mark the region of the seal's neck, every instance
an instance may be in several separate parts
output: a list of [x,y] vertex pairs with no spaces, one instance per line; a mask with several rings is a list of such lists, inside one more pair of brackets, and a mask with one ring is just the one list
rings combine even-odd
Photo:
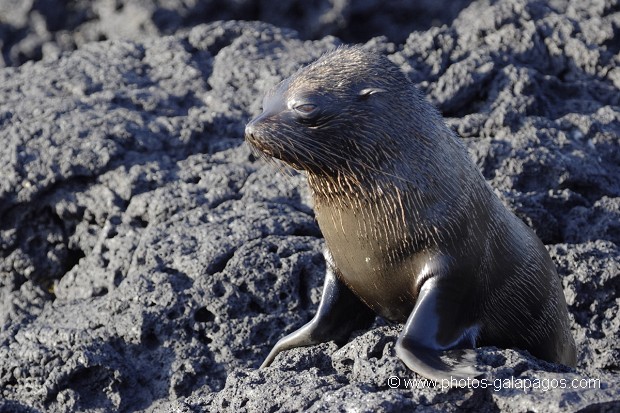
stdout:
[[345,208],[349,208],[359,204],[361,202],[366,202],[374,200],[383,195],[384,192],[374,179],[367,177],[357,177],[354,175],[340,173],[333,175],[319,175],[314,173],[308,172],[308,182],[313,194],[313,197],[316,204],[328,204],[335,207]]

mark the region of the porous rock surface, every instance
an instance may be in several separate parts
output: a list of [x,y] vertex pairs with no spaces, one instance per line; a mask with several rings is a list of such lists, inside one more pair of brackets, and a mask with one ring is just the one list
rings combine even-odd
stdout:
[[[619,294],[620,230],[620,8],[615,1],[503,1],[472,3],[449,25],[411,33],[402,44],[373,38],[365,46],[384,53],[403,68],[444,114],[449,124],[463,137],[475,161],[500,196],[545,242],[562,278],[579,354],[577,369],[549,365],[517,350],[478,349],[478,362],[487,370],[491,385],[474,389],[427,388],[406,380],[417,379],[395,356],[394,344],[401,327],[378,320],[372,329],[358,332],[340,349],[333,342],[284,352],[269,369],[256,369],[276,340],[311,319],[320,296],[324,267],[321,235],[313,215],[310,195],[303,175],[264,164],[254,157],[241,138],[246,120],[259,112],[262,95],[275,83],[340,43],[334,36],[305,42],[297,33],[258,22],[214,22],[172,35],[88,43],[70,54],[50,54],[37,62],[0,70],[0,411],[22,412],[109,411],[455,411],[464,407],[481,411],[613,411],[620,408]],[[541,384],[537,389],[518,389],[518,378]],[[588,386],[570,387],[573,379],[600,380]]]
[[473,0],[438,1],[434,0],[276,0],[39,0],[0,0],[0,66],[16,66],[30,60],[35,60],[72,50],[90,42],[111,39],[128,39],[137,40],[156,35],[174,34],[178,30],[217,20],[229,20],[264,21],[280,27],[294,28],[302,39],[318,39],[333,34],[346,42],[364,42],[375,36],[382,35],[401,44],[412,30],[425,30],[434,25],[451,22],[462,8]]

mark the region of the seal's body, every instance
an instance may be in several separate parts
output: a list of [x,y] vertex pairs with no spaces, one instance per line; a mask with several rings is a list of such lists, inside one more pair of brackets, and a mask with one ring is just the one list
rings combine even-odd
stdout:
[[331,340],[346,340],[351,331],[369,325],[376,315],[406,324],[396,346],[397,354],[409,368],[431,379],[476,375],[468,348],[486,345],[521,348],[544,360],[574,366],[576,361],[574,341],[570,334],[567,307],[555,268],[545,248],[533,231],[504,207],[470,159],[464,146],[446,125],[438,112],[425,100],[401,71],[384,57],[356,47],[341,47],[301,70],[275,87],[263,100],[263,113],[246,125],[246,140],[260,151],[306,171],[314,199],[317,219],[326,241],[328,269],[321,303],[314,320],[278,342],[262,365],[268,365],[281,350]]

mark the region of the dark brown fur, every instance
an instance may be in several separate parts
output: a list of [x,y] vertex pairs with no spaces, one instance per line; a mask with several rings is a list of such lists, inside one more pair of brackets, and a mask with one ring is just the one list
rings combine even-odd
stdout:
[[[246,140],[264,154],[280,159],[296,168],[305,170],[314,196],[316,214],[338,279],[378,315],[397,321],[406,321],[416,305],[422,287],[431,278],[436,304],[429,307],[437,319],[437,332],[426,346],[441,350],[461,346],[492,345],[525,349],[544,360],[575,365],[575,346],[569,331],[567,307],[555,268],[545,248],[533,231],[506,209],[471,161],[462,143],[445,124],[439,113],[423,97],[398,68],[384,57],[355,47],[345,47],[329,53],[278,85],[264,100],[264,112],[246,127]],[[407,365],[418,363],[402,355]],[[413,331],[404,341],[417,339]]]

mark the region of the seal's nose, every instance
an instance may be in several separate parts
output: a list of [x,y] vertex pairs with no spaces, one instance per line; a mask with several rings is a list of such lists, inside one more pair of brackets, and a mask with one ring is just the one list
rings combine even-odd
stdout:
[[263,112],[249,121],[245,128],[245,140],[254,140],[259,134],[259,128],[260,126],[268,115],[264,112]]
[[251,140],[253,139],[256,132],[255,122],[255,118],[249,122],[248,123],[245,128],[244,136],[246,140]]

